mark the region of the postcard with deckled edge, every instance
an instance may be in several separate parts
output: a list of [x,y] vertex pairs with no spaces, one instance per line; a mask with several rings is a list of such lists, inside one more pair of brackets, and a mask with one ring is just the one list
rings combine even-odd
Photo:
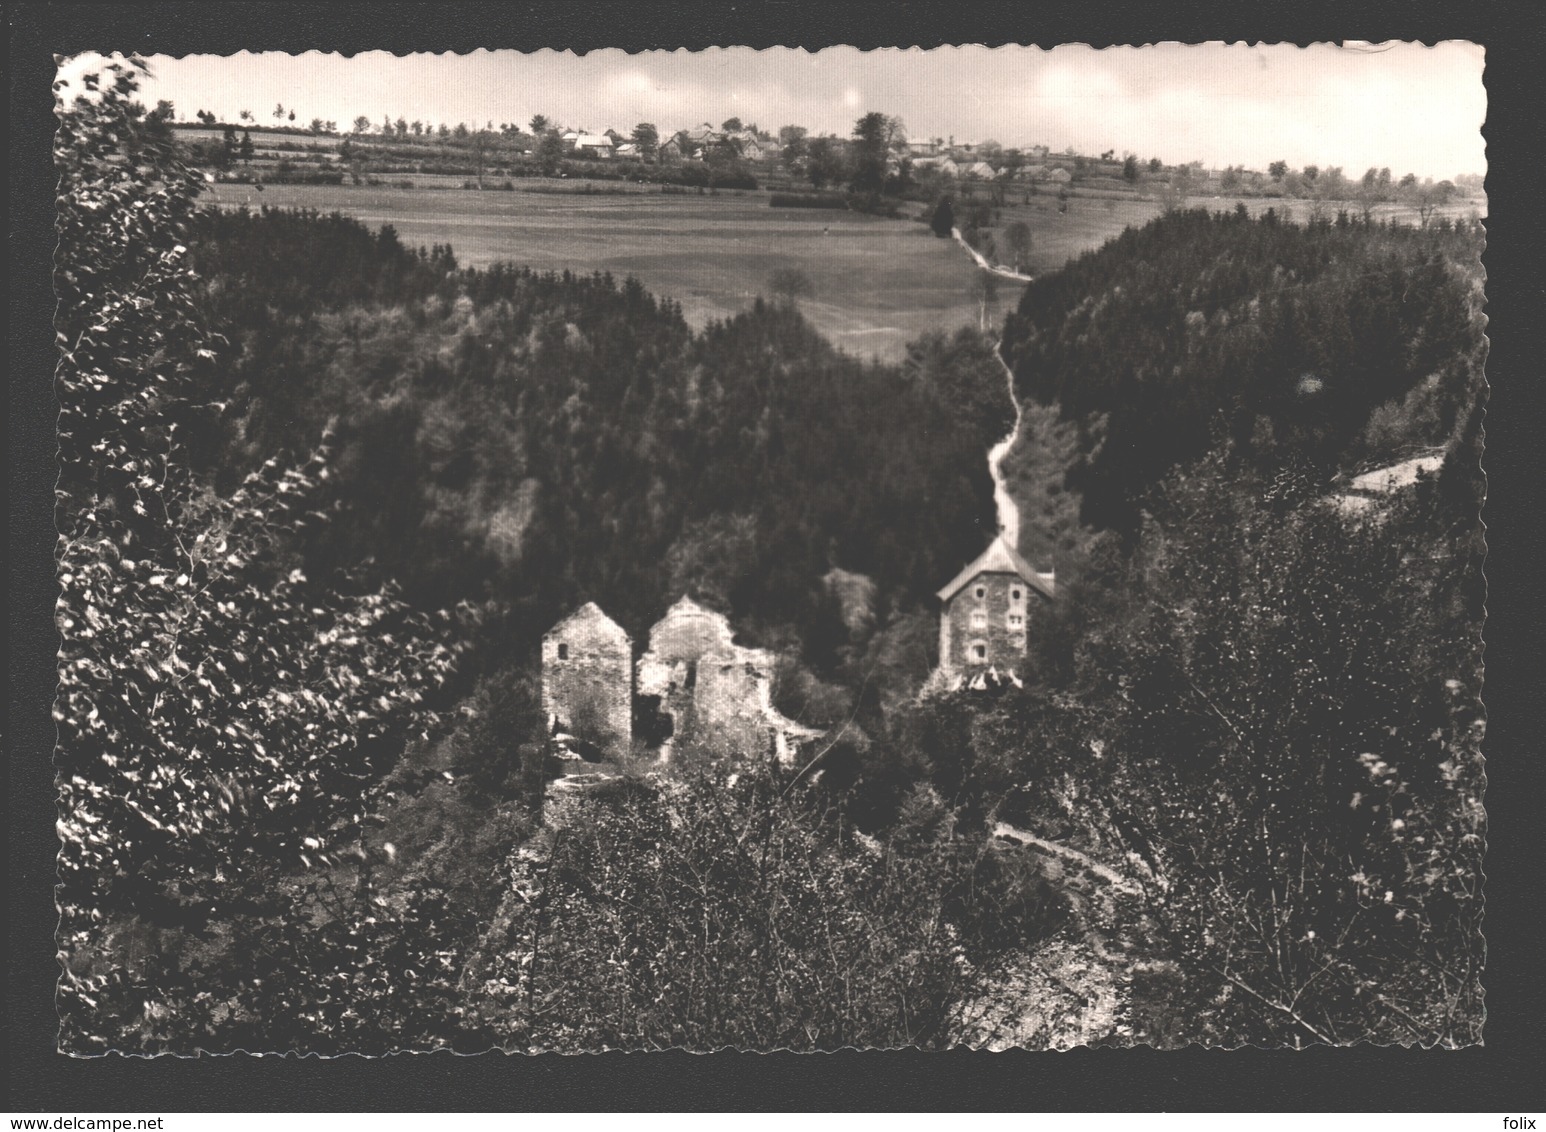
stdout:
[[1466,1048],[1483,1034],[1482,410],[1485,399],[1483,49],[1447,43],[658,51],[60,58],[57,79],[59,418],[59,1048],[66,1053],[945,1049],[1393,1044]]

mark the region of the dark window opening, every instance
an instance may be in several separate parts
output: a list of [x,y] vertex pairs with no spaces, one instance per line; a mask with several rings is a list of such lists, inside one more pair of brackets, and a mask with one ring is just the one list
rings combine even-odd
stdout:
[[567,643],[560,643],[558,647],[558,658],[561,660],[567,660],[569,657],[569,647]]
[[684,681],[684,688],[688,690],[694,689],[696,685],[697,675],[697,661],[687,661],[686,670]]
[[976,660],[982,660],[986,659],[986,646],[981,644],[973,646],[973,655]]
[[980,586],[975,589],[975,598],[982,599],[986,596],[986,591],[985,587]]
[[662,708],[660,696],[641,696],[636,699],[634,709],[634,733],[649,749],[657,748],[674,735],[675,720],[673,716]]

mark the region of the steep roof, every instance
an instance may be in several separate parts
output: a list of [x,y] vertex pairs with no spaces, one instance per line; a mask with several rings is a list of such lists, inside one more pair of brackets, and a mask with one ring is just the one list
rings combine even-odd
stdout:
[[615,638],[625,641],[629,640],[628,634],[623,628],[613,621],[593,602],[587,602],[576,610],[556,623],[545,636],[550,637],[569,627],[587,622],[591,628],[600,630]]
[[982,555],[969,565],[938,593],[940,600],[947,602],[976,577],[985,573],[1009,573],[1017,575],[1031,587],[1049,598],[1054,596],[1055,582],[1053,573],[1042,574],[1034,570],[1018,552],[1008,545],[1001,535],[996,537]]

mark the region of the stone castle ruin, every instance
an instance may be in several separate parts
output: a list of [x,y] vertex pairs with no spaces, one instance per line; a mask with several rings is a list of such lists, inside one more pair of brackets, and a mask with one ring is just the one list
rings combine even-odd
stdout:
[[598,749],[602,754],[626,755],[632,744],[632,643],[627,633],[594,603],[587,603],[555,625],[542,639],[542,701],[544,712],[554,727]]
[[638,729],[640,738],[663,762],[689,743],[717,752],[768,756],[789,764],[824,733],[783,717],[771,704],[775,656],[770,651],[737,645],[727,618],[683,596],[650,631],[649,647],[635,665],[629,635],[591,602],[559,622],[544,638],[542,650],[542,701],[553,730],[614,759],[630,753],[635,735],[635,714],[649,724]]
[[[825,733],[784,717],[771,703],[776,654],[737,643],[727,617],[683,596],[650,631],[648,647],[635,663],[631,637],[592,602],[560,621],[542,640],[542,701],[554,731],[585,747],[588,759],[619,758],[634,752],[635,739],[663,763],[688,746],[724,755],[773,758],[786,765],[798,761]],[[1019,682],[1024,673],[1032,621],[1055,594],[1055,574],[1036,571],[1001,535],[940,591],[939,661],[926,690],[942,691],[981,686],[984,680]]]
[[671,735],[661,747],[663,756],[669,757],[673,748],[689,743],[723,751],[768,754],[786,764],[794,761],[802,744],[810,743],[824,734],[785,718],[770,702],[776,656],[767,650],[748,648],[735,643],[727,618],[683,596],[651,630],[649,648],[638,663],[638,695],[653,701],[671,723]]

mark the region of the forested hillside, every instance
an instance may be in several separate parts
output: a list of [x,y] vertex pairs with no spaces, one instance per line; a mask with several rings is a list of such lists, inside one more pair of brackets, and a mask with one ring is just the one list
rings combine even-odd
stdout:
[[984,452],[1007,429],[1013,410],[991,367],[990,345],[972,332],[923,340],[904,368],[862,362],[828,346],[789,303],[757,302],[743,314],[694,335],[669,300],[656,300],[632,280],[538,274],[522,268],[459,270],[450,249],[412,250],[345,217],[267,212],[202,214],[194,246],[213,321],[235,340],[231,423],[220,451],[204,454],[216,471],[231,478],[277,451],[301,452],[336,418],[340,445],[335,484],[345,513],[309,551],[319,569],[367,553],[417,601],[493,598],[512,607],[511,633],[529,640],[582,600],[597,600],[638,638],[674,598],[690,591],[731,613],[749,630],[814,638],[821,630],[824,574],[834,567],[871,576],[884,602],[913,607],[978,548],[991,529],[991,488]]
[[1394,461],[1423,448],[1443,447],[1480,393],[1482,357],[1481,224],[1437,221],[1422,229],[1347,216],[1296,226],[1268,213],[1254,220],[1242,208],[1232,213],[1172,212],[1027,285],[1018,309],[1008,320],[1003,350],[1022,395],[1056,406],[1078,429],[1077,457],[1068,482],[1082,495],[1087,523],[1133,531],[1142,497],[1175,465],[1197,459],[1225,437],[1258,469],[1290,467],[1324,481],[1340,470]]
[[[1069,580],[1035,644],[1039,690],[970,711],[921,710],[914,757],[959,804],[1096,853],[1147,879],[1141,914],[1106,927],[1143,936],[1171,965],[1148,972],[1164,1008],[1146,1018],[1154,1040],[1345,1041],[1349,1032],[1401,1043],[1473,1041],[1480,1030],[1481,722],[1483,329],[1479,226],[1392,227],[1343,219],[1304,226],[1203,211],[1170,214],[1028,286],[1002,345],[1022,395],[1034,399],[1008,470],[1011,484],[1062,483],[1064,493],[1042,492]],[[1348,474],[1420,453],[1442,454],[1442,468],[1367,512],[1350,513],[1335,500]]]

